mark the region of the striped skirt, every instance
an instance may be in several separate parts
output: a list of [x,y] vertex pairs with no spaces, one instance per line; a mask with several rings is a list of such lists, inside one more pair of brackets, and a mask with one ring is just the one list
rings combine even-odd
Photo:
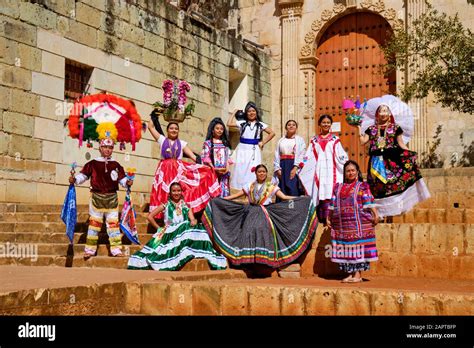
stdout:
[[202,258],[206,259],[212,269],[224,269],[228,266],[226,258],[215,251],[209,236],[204,228],[200,223],[192,227],[188,220],[177,224],[168,226],[164,228],[160,228],[150,241],[144,247],[129,258],[128,265],[128,269],[138,269],[142,270],[149,269],[165,271],[177,271],[189,261],[195,258]]
[[263,206],[243,204],[218,198],[212,200],[208,205],[203,215],[203,223],[213,240],[216,249],[226,256],[230,263],[235,266],[254,264],[262,264],[274,268],[282,267],[296,260],[310,245],[317,227],[316,210],[310,197],[298,197],[293,200]]

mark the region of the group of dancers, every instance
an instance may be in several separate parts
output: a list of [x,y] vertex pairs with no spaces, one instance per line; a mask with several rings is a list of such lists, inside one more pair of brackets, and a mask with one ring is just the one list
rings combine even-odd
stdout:
[[[231,151],[226,124],[218,117],[210,122],[200,156],[196,156],[185,141],[179,138],[179,123],[169,122],[164,135],[159,122],[149,122],[148,129],[161,147],[161,157],[156,170],[151,192],[149,222],[158,230],[144,247],[129,258],[128,269],[178,270],[192,258],[206,258],[212,269],[225,269],[229,263],[232,267],[250,269],[256,265],[277,269],[296,261],[309,247],[314,236],[318,221],[331,229],[332,251],[331,260],[339,264],[340,269],[348,273],[345,283],[362,281],[361,272],[369,269],[369,263],[377,259],[374,227],[382,217],[401,214],[430,196],[416,163],[416,153],[408,150],[402,137],[403,129],[396,123],[389,107],[382,104],[378,107],[374,123],[365,130],[359,126],[361,144],[368,143],[370,156],[367,183],[363,181],[359,166],[355,161],[350,160],[338,136],[331,132],[332,117],[324,114],[318,119],[319,133],[311,139],[307,147],[303,138],[297,135],[298,123],[292,119],[285,124],[286,135],[278,141],[274,156],[273,175],[269,175],[268,169],[262,162],[262,149],[275,135],[272,129],[262,121],[257,106],[250,101],[243,111],[231,117],[227,123],[227,127],[237,127],[240,133],[240,141],[235,150]],[[97,243],[97,220],[106,214],[112,255],[122,256],[116,236],[116,217],[112,213],[119,205],[99,195],[116,193],[119,183],[125,187],[132,184],[124,179],[123,168],[111,158],[111,144],[103,140],[100,145],[101,157],[85,165],[81,173],[69,179],[71,183],[81,183],[90,178],[92,195],[90,207],[91,219],[85,251],[86,258],[94,255]],[[246,196],[248,204],[233,200]],[[164,219],[161,227],[155,219]],[[182,160],[184,155],[193,162]],[[114,176],[108,171],[117,171]],[[231,195],[231,187],[236,193]]]

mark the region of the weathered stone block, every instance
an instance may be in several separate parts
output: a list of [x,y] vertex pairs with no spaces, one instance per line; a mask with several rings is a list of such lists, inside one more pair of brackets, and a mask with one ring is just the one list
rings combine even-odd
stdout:
[[65,35],[65,37],[72,40],[93,48],[97,47],[97,30],[92,27],[76,21],[69,21],[69,31]]
[[412,229],[411,225],[405,224],[392,225],[391,229],[393,241],[393,250],[397,252],[407,253],[412,251]]
[[33,24],[34,26],[41,27],[47,29],[52,29],[56,28],[57,14],[40,6],[39,4],[30,3],[26,2],[22,2],[19,4],[20,8],[20,20]]
[[0,16],[0,35],[10,39],[24,43],[32,46],[36,46],[36,27],[23,22],[17,21],[4,16]]
[[136,26],[123,22],[122,25],[122,31],[123,39],[131,42],[139,46],[143,46],[145,42],[145,34],[144,30]]
[[418,274],[419,257],[417,255],[411,254],[403,254],[400,256],[400,260],[399,265],[400,263],[399,275],[403,277],[416,277]]
[[105,15],[104,13],[100,11],[83,3],[76,3],[75,18],[78,21],[93,27],[95,28],[99,28],[102,22]]
[[379,291],[373,293],[371,297],[372,305],[371,307],[372,309],[371,315],[384,315],[397,316],[401,314],[401,308],[398,296],[392,292]]
[[248,315],[249,308],[247,288],[244,286],[224,285],[221,290],[222,308],[221,315]]
[[[147,49],[143,49],[143,65],[144,65],[154,70],[163,71],[164,71],[163,60],[164,60],[163,56],[162,56],[155,52],[151,51]],[[158,79],[157,77],[156,81],[151,83],[157,86],[161,86],[163,80],[159,81],[162,78]],[[158,74],[162,74],[161,73],[154,71]]]
[[474,254],[474,225],[472,224],[466,224],[465,227],[465,248],[466,246],[465,253],[468,254]]
[[202,285],[197,285],[197,284],[193,286],[193,294],[192,298],[193,304],[192,306],[193,310],[192,315],[221,315],[221,287],[216,286]]
[[404,222],[407,223],[414,223],[415,221],[415,217],[413,211],[414,210],[411,210],[403,214]]
[[335,300],[337,304],[336,309],[336,315],[370,315],[369,293],[364,291],[354,290],[342,290],[338,289],[335,296]]
[[445,223],[446,221],[446,210],[444,209],[436,209],[432,208],[434,209],[430,209],[428,213],[430,223],[440,224],[441,223]]
[[379,254],[379,259],[377,263],[377,273],[390,276],[397,276],[400,268],[400,260],[398,252],[394,252],[380,251]]
[[250,315],[280,315],[280,303],[281,289],[280,287],[260,286],[250,286],[247,288],[249,293]]
[[118,55],[120,55],[122,51],[122,40],[118,39],[118,38],[100,31],[98,31],[97,36],[97,48],[106,52]]
[[36,192],[37,184],[32,182],[19,181],[13,180],[6,180],[6,193],[5,197],[7,202],[36,202]]
[[293,287],[291,288],[282,288],[281,307],[281,315],[305,315],[305,294],[306,288]]
[[464,215],[464,211],[463,209],[455,208],[448,208],[446,211],[446,222],[449,223],[463,223],[464,221],[463,217]]
[[430,224],[415,224],[412,226],[413,232],[413,239],[412,252],[416,254],[423,253],[430,253],[429,242],[429,234]]
[[[459,254],[463,253],[464,245],[464,226],[460,224],[455,224],[451,225],[447,225],[447,231],[446,235],[447,237],[446,252],[452,255]],[[436,228],[433,224],[430,233]]]
[[418,270],[418,276],[429,278],[449,278],[449,257],[445,255],[424,255],[419,257],[420,264]]
[[45,96],[60,100],[64,99],[64,79],[62,78],[35,72],[32,72],[32,85],[31,89],[34,93]]
[[0,86],[0,105],[2,105],[2,108],[7,109],[9,109],[10,105],[11,91],[11,89],[3,86]]
[[124,59],[115,56],[111,56],[112,72],[129,78],[140,82],[145,84],[149,84],[150,80],[150,69],[134,63],[129,60]]
[[44,119],[38,116],[35,120],[35,127],[34,134],[35,138],[49,140],[58,142],[62,142],[64,137],[63,136],[64,131],[63,126],[61,122],[48,119]]
[[0,132],[0,154],[3,154],[1,155],[8,153],[8,151],[10,140],[10,135],[6,133],[2,132]]
[[3,64],[0,64],[0,84],[25,90],[30,90],[32,85],[32,77],[30,71],[16,66],[12,66]]
[[394,225],[392,224],[381,224],[377,226],[376,231],[376,245],[378,250],[385,250],[390,251],[392,248],[392,244],[391,240],[392,236],[392,232],[394,231]]
[[442,253],[446,252],[447,244],[447,230],[444,225],[432,225],[431,224],[429,234],[430,232],[429,244],[430,242],[430,251],[433,253]]
[[415,209],[413,210],[414,214],[415,223],[428,223],[429,221],[429,216],[428,214],[429,210],[427,209],[423,209],[419,208],[421,209]]
[[42,50],[41,65],[42,63],[41,70],[42,72],[47,74],[54,75],[60,78],[65,78],[65,58]]
[[306,310],[306,315],[328,315],[330,316],[335,315],[336,311],[335,290],[331,289],[324,290],[316,288],[307,288],[305,292]]
[[2,0],[2,4],[0,7],[0,14],[3,14],[9,17],[16,19],[19,17],[19,12],[20,14],[18,3],[16,0],[4,0],[3,2]]
[[138,283],[125,283],[125,305],[124,311],[128,314],[140,314],[141,306],[141,298],[142,300],[141,291],[142,285]]
[[142,56],[142,51],[143,51],[142,47],[136,45],[127,41],[122,41],[121,54],[125,59],[140,64],[142,64],[143,59]]
[[22,159],[41,159],[42,146],[41,141],[27,137],[12,134],[11,136],[11,140],[9,144],[9,148],[8,152],[9,156],[14,157],[18,157]]
[[403,293],[402,302],[402,315],[440,315],[441,304],[437,296],[423,293],[416,292],[407,292]]
[[185,48],[183,48],[182,51],[182,62],[186,64],[196,68],[198,67],[198,55],[197,53],[192,51]]
[[441,315],[458,316],[470,316],[474,315],[474,297],[471,295],[458,295],[456,296],[452,295],[448,298],[443,298],[442,311]]
[[11,112],[5,112],[3,116],[3,129],[5,132],[22,135],[31,136],[33,135],[34,125],[34,118],[30,116],[22,114]]
[[171,294],[170,285],[165,283],[142,283],[141,300],[141,307],[140,312],[141,314],[158,315],[166,315],[171,314],[170,307],[170,300]]
[[193,284],[187,284],[175,283],[170,286],[169,309],[169,314],[174,315],[192,315],[192,311],[193,297],[192,292]]
[[464,217],[463,219],[464,223],[469,224],[473,224],[474,222],[474,209],[464,209]]
[[32,115],[39,115],[40,97],[32,93],[26,92],[16,89],[11,89],[11,95],[10,110],[21,113]]

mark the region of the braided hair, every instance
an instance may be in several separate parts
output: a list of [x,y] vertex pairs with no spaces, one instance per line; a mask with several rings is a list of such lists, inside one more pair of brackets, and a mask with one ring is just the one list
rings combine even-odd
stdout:
[[228,139],[228,133],[226,127],[224,123],[220,117],[214,117],[216,118],[212,119],[208,127],[206,138],[206,140],[209,140],[211,144],[210,154],[211,162],[214,166],[214,148],[213,133],[215,126],[219,124],[223,126],[224,130],[223,135],[222,133],[221,140],[222,142],[225,147],[230,147],[230,143]]

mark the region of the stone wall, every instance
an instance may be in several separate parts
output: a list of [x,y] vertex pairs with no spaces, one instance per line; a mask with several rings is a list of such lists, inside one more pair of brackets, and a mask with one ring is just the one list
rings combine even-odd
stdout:
[[[62,203],[65,194],[70,162],[76,161],[81,165],[87,161],[85,156],[93,158],[99,155],[97,149],[78,148],[78,142],[69,138],[63,124],[68,112],[64,99],[65,60],[69,59],[93,67],[90,93],[105,89],[110,93],[134,100],[143,119],[148,120],[154,102],[162,99],[161,84],[165,78],[186,79],[191,85],[190,98],[196,105],[195,114],[181,125],[181,137],[187,141],[195,152],[200,152],[209,120],[217,116],[228,118],[229,86],[229,68],[235,69],[248,77],[248,97],[261,107],[264,121],[272,124],[270,85],[271,62],[266,54],[200,22],[161,0],[152,1],[140,0],[25,1],[3,0],[0,11],[0,201],[17,202]],[[136,152],[119,151],[117,145],[114,156],[126,167],[136,167],[138,172],[134,187],[135,202],[139,204],[147,203],[160,149],[147,132],[137,146]],[[78,204],[87,203],[89,189],[84,186],[78,189]],[[270,145],[264,153],[268,163],[271,157]]]
[[[281,132],[279,125],[289,110],[285,110],[282,80],[283,69],[286,65],[282,51],[285,40],[291,40],[282,33],[281,5],[303,2],[299,24],[298,37],[298,51],[306,44],[305,39],[306,34],[311,33],[314,21],[329,17],[329,21],[343,15],[347,9],[346,5],[355,4],[358,8],[367,7],[385,17],[389,14],[386,10],[393,9],[396,19],[405,20],[404,0],[303,0],[244,0],[239,3],[240,8],[239,19],[239,34],[263,45],[272,59],[272,111],[275,128]],[[411,103],[417,117],[418,141],[413,141],[411,147],[421,152],[427,149],[426,142],[431,140],[438,126],[442,124],[441,143],[437,151],[445,160],[445,167],[449,166],[451,157],[461,158],[464,149],[460,139],[461,132],[464,136],[464,144],[470,145],[474,140],[474,121],[470,115],[451,111],[434,102],[433,96],[429,96],[426,100],[422,101],[423,107],[418,110],[416,102]],[[438,10],[452,16],[457,13],[464,25],[472,30],[474,26],[474,6],[467,1],[451,0],[433,0],[432,5]],[[305,101],[304,90],[304,80],[301,75],[291,77],[298,80],[299,92],[292,98],[297,100],[298,108],[303,109]],[[422,0],[408,0],[409,5],[408,10],[414,12],[418,11]],[[402,80],[400,74],[397,78],[397,85],[401,84]],[[314,133],[314,128],[309,131]]]

